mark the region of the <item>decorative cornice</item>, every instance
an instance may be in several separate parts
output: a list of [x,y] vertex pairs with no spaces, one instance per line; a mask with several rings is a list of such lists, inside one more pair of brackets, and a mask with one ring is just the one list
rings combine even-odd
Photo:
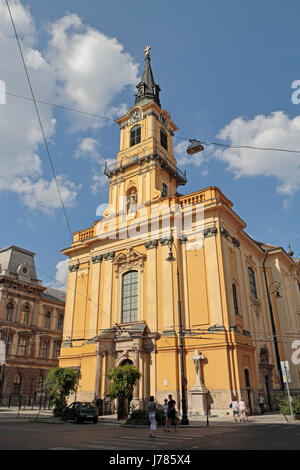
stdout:
[[113,263],[115,267],[116,278],[120,274],[118,273],[122,273],[128,270],[137,269],[142,273],[144,269],[144,262],[147,256],[143,254],[129,248],[126,253],[120,253],[115,259]]
[[226,238],[227,239],[229,235],[229,233],[224,227],[220,227],[220,234]]
[[240,243],[239,240],[234,237],[232,237],[232,242],[234,246],[238,248],[240,247]]
[[163,246],[168,245],[168,244],[173,242],[173,237],[171,236],[167,238],[161,238],[159,241],[162,247]]
[[103,258],[105,261],[110,260],[114,260],[115,254],[115,252],[113,251],[109,252],[108,252],[103,255]]
[[155,240],[151,240],[147,242],[144,243],[144,245],[147,250],[155,248],[157,248],[158,244],[158,240],[156,238]]
[[230,331],[238,333],[240,333],[240,330],[239,330],[237,325],[232,326],[230,327]]
[[92,262],[93,264],[101,262],[103,258],[103,255],[97,255],[92,257]]
[[204,229],[204,237],[206,238],[211,236],[215,236],[216,235],[218,231],[216,227],[210,227],[206,229]]
[[75,264],[70,266],[69,267],[69,271],[72,272],[77,271],[79,268],[79,264]]
[[226,329],[223,325],[213,325],[215,326],[211,326],[211,327],[207,329],[210,331],[224,331],[225,333]]

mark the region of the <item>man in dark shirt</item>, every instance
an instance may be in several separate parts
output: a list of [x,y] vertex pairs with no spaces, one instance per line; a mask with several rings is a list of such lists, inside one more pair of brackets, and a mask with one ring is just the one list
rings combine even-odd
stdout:
[[[175,407],[176,403],[173,399],[171,394],[167,397],[169,398],[168,405],[168,412],[167,416],[168,420],[167,428],[168,428],[173,424],[175,428],[175,432],[177,431],[176,426],[176,411]],[[167,429],[168,432],[171,432],[169,431],[171,430]]]

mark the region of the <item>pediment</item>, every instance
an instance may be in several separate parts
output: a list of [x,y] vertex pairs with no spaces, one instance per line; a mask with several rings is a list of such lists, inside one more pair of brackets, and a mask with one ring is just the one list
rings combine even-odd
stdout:
[[121,272],[130,271],[128,270],[136,269],[143,272],[144,266],[144,262],[147,256],[135,250],[129,248],[126,252],[120,253],[115,259],[113,263],[115,269],[116,277]]

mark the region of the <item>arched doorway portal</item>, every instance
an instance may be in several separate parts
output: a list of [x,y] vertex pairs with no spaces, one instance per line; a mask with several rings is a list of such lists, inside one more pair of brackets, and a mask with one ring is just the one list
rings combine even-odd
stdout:
[[125,359],[125,360],[121,362],[120,366],[134,365],[133,364],[133,362],[129,359]]
[[252,415],[252,407],[251,398],[252,393],[251,386],[250,373],[249,369],[245,368],[244,371],[245,382],[247,394],[248,408],[251,415]]

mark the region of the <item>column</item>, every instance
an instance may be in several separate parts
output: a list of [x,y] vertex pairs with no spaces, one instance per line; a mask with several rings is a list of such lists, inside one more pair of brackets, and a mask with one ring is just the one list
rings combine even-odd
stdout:
[[157,331],[158,326],[157,311],[157,247],[157,240],[155,240],[156,244],[155,246],[154,241],[146,243],[145,245],[147,249],[147,298],[146,302],[147,308],[147,322],[149,327],[151,331]]
[[151,198],[151,175],[150,166],[150,162],[149,160],[145,160],[147,161],[146,174],[146,192],[145,203],[150,202]]
[[91,292],[90,315],[88,331],[88,338],[91,338],[97,335],[97,331],[98,310],[99,304],[99,299],[100,287],[99,283],[100,279],[101,261],[101,256],[96,256],[92,258],[93,265],[92,270]]
[[[164,287],[162,291],[162,302],[163,324],[163,330],[166,331],[174,330],[174,298],[173,275],[173,263],[167,261],[168,256],[169,252],[169,248],[165,241],[160,242],[164,244],[161,246],[162,258],[162,265],[161,270]],[[177,298],[178,292],[176,292],[176,300]]]
[[97,351],[96,354],[96,367],[95,386],[95,390],[94,392],[95,398],[100,398],[101,394],[102,373],[102,362],[104,354],[101,352]]
[[69,271],[68,280],[68,284],[66,300],[65,308],[64,323],[63,338],[65,341],[67,337],[72,337],[73,319],[74,311],[74,307],[76,287],[77,274],[77,270]]
[[112,261],[108,260],[107,261],[103,261],[104,265],[103,264],[104,270],[103,290],[102,311],[102,320],[101,329],[103,330],[111,327],[111,310],[113,282],[113,268]]
[[223,325],[223,317],[221,297],[219,266],[215,236],[210,236],[205,238],[204,243],[205,262],[206,268],[207,286],[209,305],[209,316],[211,325]]
[[[155,347],[153,351],[151,351],[149,360],[150,366],[150,381],[149,394],[154,396],[155,397],[156,396],[157,386],[156,366],[156,358]],[[155,341],[154,338],[153,341]]]
[[183,318],[183,327],[186,331],[190,329],[190,319],[189,306],[188,283],[188,273],[187,269],[186,250],[186,241],[187,240],[183,239],[180,242],[181,249],[182,269],[182,276],[183,296],[182,303],[184,307]]

